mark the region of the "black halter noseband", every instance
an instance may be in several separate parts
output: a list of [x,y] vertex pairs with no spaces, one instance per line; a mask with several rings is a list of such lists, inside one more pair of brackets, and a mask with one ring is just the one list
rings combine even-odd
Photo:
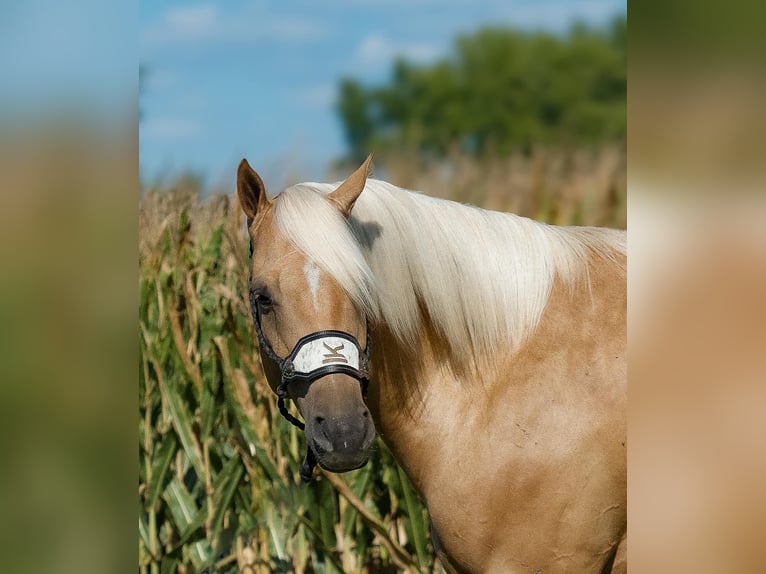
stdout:
[[[301,338],[285,358],[281,358],[274,350],[263,334],[259,307],[254,292],[250,291],[249,298],[257,336],[261,351],[279,367],[282,379],[276,389],[279,411],[289,422],[301,430],[305,430],[305,424],[288,411],[285,401],[289,396],[288,388],[290,383],[300,381],[310,384],[322,377],[336,373],[342,373],[356,378],[360,383],[363,397],[366,396],[369,379],[369,367],[372,344],[369,322],[367,322],[366,348],[362,350],[356,338],[346,332],[335,330],[325,330],[312,333]],[[303,482],[310,482],[314,466],[317,464],[316,456],[308,444],[306,458],[300,470],[300,475]],[[323,343],[325,350],[323,364],[318,367],[311,367],[312,363],[316,363],[315,350],[319,342]],[[337,351],[345,346],[346,342],[351,343],[353,352],[346,356]],[[327,345],[326,341],[341,342],[340,346]]]

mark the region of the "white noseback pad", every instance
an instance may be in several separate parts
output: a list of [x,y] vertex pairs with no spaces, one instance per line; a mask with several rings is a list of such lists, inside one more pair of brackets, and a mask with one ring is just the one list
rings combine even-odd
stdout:
[[360,352],[358,346],[349,339],[330,335],[319,338],[303,343],[292,360],[296,372],[307,374],[321,368],[334,365],[346,365],[356,370],[360,370]]

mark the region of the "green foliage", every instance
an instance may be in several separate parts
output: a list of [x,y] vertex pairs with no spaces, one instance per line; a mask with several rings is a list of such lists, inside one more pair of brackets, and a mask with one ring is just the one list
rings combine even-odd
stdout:
[[140,210],[139,345],[139,571],[147,573],[182,572],[326,572],[439,571],[430,548],[424,509],[401,472],[395,490],[384,478],[395,463],[382,443],[365,468],[340,476],[318,475],[310,485],[300,485],[298,474],[305,447],[303,435],[279,416],[274,397],[263,376],[255,353],[254,335],[245,300],[247,255],[243,219],[229,197],[218,197],[201,204],[195,195],[178,188],[174,192],[149,194],[142,199]]
[[389,85],[367,89],[349,78],[341,82],[338,108],[353,161],[363,159],[370,150],[415,149],[427,155],[444,155],[453,145],[469,154],[480,155],[490,150],[503,155],[517,149],[528,151],[533,145],[576,146],[600,144],[624,139],[626,131],[626,19],[620,16],[606,29],[592,29],[577,24],[564,36],[499,28],[488,28],[458,39],[451,56],[429,66],[418,66],[402,60],[396,62]]

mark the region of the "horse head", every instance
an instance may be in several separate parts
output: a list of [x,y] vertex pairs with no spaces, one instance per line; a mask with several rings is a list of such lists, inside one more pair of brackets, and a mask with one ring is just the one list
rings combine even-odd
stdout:
[[[364,314],[335,279],[284,237],[275,222],[275,206],[267,199],[263,180],[243,159],[238,168],[237,188],[240,204],[247,217],[251,248],[249,289],[253,315],[259,338],[261,359],[268,382],[281,399],[292,399],[305,422],[305,434],[310,452],[321,467],[334,472],[343,472],[363,466],[367,461],[376,430],[363,396],[368,374],[369,347],[368,324]],[[348,218],[355,202],[364,188],[372,157],[325,199],[335,215]]]

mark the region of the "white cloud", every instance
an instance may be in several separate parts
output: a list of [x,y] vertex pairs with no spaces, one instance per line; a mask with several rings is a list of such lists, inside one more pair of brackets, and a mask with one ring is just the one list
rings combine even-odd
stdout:
[[379,34],[373,34],[366,37],[359,46],[357,53],[358,59],[363,63],[376,65],[389,63],[398,56],[414,62],[425,63],[432,61],[441,53],[441,47],[435,44],[423,42],[395,42]]
[[170,117],[150,117],[140,123],[140,138],[163,140],[177,140],[197,136],[202,132],[201,125],[196,121],[188,118]]
[[188,46],[213,42],[252,42],[264,40],[293,42],[314,40],[326,35],[325,27],[319,21],[279,16],[261,12],[258,7],[251,5],[239,10],[230,10],[222,9],[217,5],[204,3],[191,6],[170,9],[163,13],[159,20],[144,27],[141,31],[141,45],[145,48],[152,48],[157,46],[178,45]]
[[265,24],[270,29],[261,31],[261,37],[271,39],[287,41],[304,41],[315,40],[326,36],[327,31],[321,23],[314,21],[290,18],[271,18]]
[[310,86],[297,95],[296,100],[299,105],[319,109],[325,109],[330,107],[335,103],[337,95],[337,89],[336,84],[326,83]]
[[141,45],[152,46],[160,44],[177,44],[194,43],[213,38],[220,33],[221,25],[220,16],[217,6],[210,4],[197,5],[170,9],[163,14],[159,21],[144,27],[140,34]]
[[169,32],[179,35],[193,38],[209,36],[214,33],[219,22],[219,15],[218,8],[214,5],[201,4],[201,5],[172,9],[165,14],[165,22]]

